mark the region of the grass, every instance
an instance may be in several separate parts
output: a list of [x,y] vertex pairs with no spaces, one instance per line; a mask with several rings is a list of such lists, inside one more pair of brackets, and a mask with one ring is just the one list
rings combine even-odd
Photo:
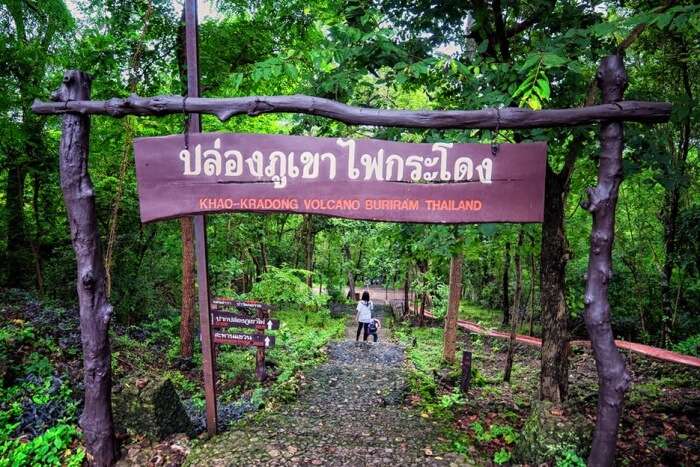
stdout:
[[[489,423],[479,417],[466,429],[458,423],[475,410],[479,413],[479,406],[474,406],[474,397],[486,397],[491,393],[502,392],[504,388],[500,381],[489,383],[475,367],[487,359],[482,339],[476,335],[472,339],[473,362],[471,385],[473,389],[469,396],[462,394],[456,384],[460,376],[459,355],[454,365],[447,364],[442,358],[443,328],[415,328],[403,325],[395,330],[394,336],[406,349],[407,356],[413,367],[408,379],[410,392],[414,401],[418,398],[417,404],[423,417],[438,420],[442,427],[445,441],[441,446],[443,449],[486,462],[501,464],[510,461],[512,448],[518,436],[516,429],[508,424],[517,421],[518,415],[511,412],[499,423]],[[451,383],[439,386],[436,380],[436,372],[440,372],[444,377],[447,372],[446,381],[452,381],[456,387],[449,387]],[[522,364],[517,371],[523,371]]]

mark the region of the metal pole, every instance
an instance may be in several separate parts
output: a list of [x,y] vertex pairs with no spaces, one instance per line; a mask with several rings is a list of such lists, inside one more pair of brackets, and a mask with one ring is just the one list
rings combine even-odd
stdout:
[[[199,215],[193,217],[196,255],[201,341],[203,356],[203,373],[205,390],[207,431],[210,436],[216,434],[217,426],[217,409],[214,360],[215,360],[211,333],[210,302],[208,282],[208,269],[206,223],[205,215]],[[199,97],[198,42],[197,0],[185,0],[185,30],[187,77],[187,97]],[[201,119],[199,114],[189,114],[188,133],[197,133],[201,131]]]

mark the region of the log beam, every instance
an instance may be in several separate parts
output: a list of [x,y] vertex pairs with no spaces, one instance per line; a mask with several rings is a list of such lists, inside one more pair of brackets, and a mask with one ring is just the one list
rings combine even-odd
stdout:
[[520,129],[579,126],[609,121],[633,121],[647,123],[657,123],[669,121],[672,104],[666,103],[639,101],[624,101],[577,108],[535,110],[512,108],[476,110],[421,111],[391,110],[349,106],[332,100],[302,95],[282,96],[256,96],[232,98],[197,98],[177,96],[140,97],[133,95],[125,99],[115,98],[106,101],[74,100],[63,102],[45,102],[36,100],[32,106],[33,112],[44,115],[72,113],[102,115],[121,117],[128,115],[146,116],[185,113],[212,114],[225,121],[236,115],[256,116],[267,113],[300,113],[327,117],[347,124],[413,128],[457,129],[488,129],[498,127],[504,129]]

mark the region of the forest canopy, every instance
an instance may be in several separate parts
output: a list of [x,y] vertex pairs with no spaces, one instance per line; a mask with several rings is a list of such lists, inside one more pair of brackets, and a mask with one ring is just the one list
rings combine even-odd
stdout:
[[[615,272],[611,290],[615,334],[641,342],[677,345],[697,335],[698,281],[697,149],[693,135],[696,128],[697,7],[682,2],[659,6],[651,3],[522,2],[495,16],[481,3],[442,2],[438,8],[423,2],[219,2],[207,6],[200,29],[202,96],[227,96],[305,94],[332,98],[352,105],[414,109],[473,109],[514,105],[533,109],[583,106],[599,59],[616,46],[624,45],[630,84],[626,99],[667,101],[673,104],[672,122],[654,127],[626,124],[625,175],[616,222]],[[94,77],[92,99],[106,99],[134,92],[144,95],[182,94],[180,6],[170,1],[7,2],[3,3],[0,30],[3,36],[1,185],[2,193],[0,251],[3,256],[2,284],[36,290],[40,295],[68,303],[75,300],[72,251],[57,176],[58,119],[45,119],[28,111],[33,99],[49,97],[65,68],[83,69]],[[270,265],[312,270],[315,280],[340,288],[347,284],[348,260],[359,281],[386,279],[398,285],[407,271],[424,260],[428,268],[411,276],[435,296],[446,281],[449,228],[362,223],[287,215],[234,214],[210,219],[212,288],[246,293]],[[133,137],[183,132],[182,117],[162,118],[94,119],[90,160],[116,316],[119,321],[134,322],[156,316],[163,305],[179,309],[181,261],[178,222],[140,225],[132,153]],[[586,265],[590,217],[579,206],[585,187],[592,184],[598,147],[595,128],[505,131],[447,131],[352,127],[318,117],[281,114],[234,118],[225,123],[205,116],[203,130],[375,138],[415,142],[471,142],[548,140],[551,172],[567,171],[563,186],[566,270],[565,297],[575,332],[583,309],[583,275]],[[461,227],[466,272],[464,294],[478,304],[498,308],[502,291],[493,279],[501,276],[504,244],[516,242],[517,225]],[[527,226],[527,253],[539,258],[541,228]],[[525,270],[526,282],[539,271]]]

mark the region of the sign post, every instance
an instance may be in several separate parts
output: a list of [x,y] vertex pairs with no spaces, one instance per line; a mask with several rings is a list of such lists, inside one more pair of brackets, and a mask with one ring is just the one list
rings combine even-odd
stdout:
[[[209,309],[208,264],[206,227],[206,219],[203,214],[193,216],[196,257],[201,340],[203,356],[203,372],[205,392],[207,433],[211,436],[217,433],[217,422],[216,377],[214,364],[215,358],[215,351],[212,341]],[[187,75],[187,97],[199,97],[198,26],[197,4],[196,0],[186,0],[184,5],[185,11],[185,32]],[[197,114],[188,114],[187,133],[198,133],[201,131],[201,116]],[[186,133],[183,138],[189,138]]]
[[[275,336],[266,335],[264,331],[279,329],[279,320],[271,319],[269,313],[271,306],[260,302],[244,301],[221,298],[215,298],[211,303],[218,308],[211,311],[211,327],[216,328],[256,328],[257,334],[248,334],[219,331],[214,331],[214,343],[241,346],[256,346],[256,377],[261,382],[267,379],[267,374],[265,366],[265,359],[266,349],[275,346]],[[248,314],[243,315],[219,309],[219,307],[232,308],[249,312],[254,310],[256,314],[254,318]]]
[[[265,366],[265,352],[267,346],[258,346],[256,350],[256,377],[261,383],[267,379],[267,374]],[[269,318],[267,311],[262,309],[258,309],[257,314],[257,318],[263,321],[266,321],[266,318]],[[260,331],[262,335],[266,334],[264,326]]]

